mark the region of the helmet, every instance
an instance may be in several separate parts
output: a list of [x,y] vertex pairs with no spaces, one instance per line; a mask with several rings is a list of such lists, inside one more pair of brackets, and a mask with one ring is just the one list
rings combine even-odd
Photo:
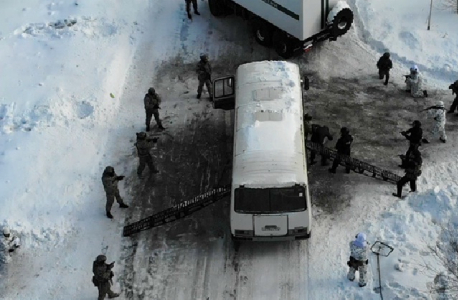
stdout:
[[442,107],[444,107],[444,102],[442,101],[438,101],[437,104],[437,106]]
[[144,132],[138,132],[140,133],[136,133],[138,139],[142,139],[141,140],[146,138],[147,136],[148,135]]
[[417,65],[413,65],[410,69],[410,71],[416,72],[420,71],[418,69],[418,66]]
[[104,174],[114,174],[114,172],[115,172],[113,167],[111,166],[107,166],[104,171]]
[[104,255],[98,255],[96,259],[97,262],[105,262],[107,259],[108,258]]
[[382,55],[386,58],[389,58],[390,57],[390,53],[388,52],[386,52]]
[[201,53],[200,55],[200,59],[204,61],[208,61],[208,55],[204,53]]
[[411,124],[415,127],[421,127],[421,122],[418,120],[416,120]]
[[5,226],[3,229],[3,235],[7,236],[10,235],[10,231],[9,227]]
[[152,87],[150,87],[148,91],[149,94],[155,94],[155,89]]
[[342,135],[343,134],[348,134],[349,132],[348,128],[346,127],[342,127],[340,131]]

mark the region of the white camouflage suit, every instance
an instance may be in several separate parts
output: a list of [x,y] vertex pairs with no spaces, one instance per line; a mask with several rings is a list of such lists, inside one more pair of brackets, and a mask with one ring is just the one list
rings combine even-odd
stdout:
[[[367,267],[369,248],[368,244],[366,240],[366,237],[364,233],[359,233],[354,241],[349,242],[350,248],[350,253],[349,269],[347,277],[352,282],[355,278],[355,272],[358,271],[359,273],[359,286],[362,287],[366,285],[367,281]],[[354,264],[350,264],[350,261],[354,262]]]
[[407,77],[405,81],[406,85],[406,90],[410,90],[411,96],[415,98],[424,97],[423,90],[423,80],[421,75],[418,70],[418,66],[413,66],[410,70],[410,77]]
[[0,262],[3,263],[8,263],[10,259],[10,255],[18,248],[20,247],[20,241],[19,237],[15,236],[16,235],[10,233],[9,229],[5,228],[3,234],[3,235],[0,246],[1,247]]
[[447,139],[447,137],[445,131],[446,115],[446,111],[444,107],[444,103],[442,101],[438,101],[440,102],[435,106],[439,108],[433,108],[428,110],[428,116],[429,116],[435,119],[434,125],[431,131],[432,134],[434,138],[440,138],[444,143]]

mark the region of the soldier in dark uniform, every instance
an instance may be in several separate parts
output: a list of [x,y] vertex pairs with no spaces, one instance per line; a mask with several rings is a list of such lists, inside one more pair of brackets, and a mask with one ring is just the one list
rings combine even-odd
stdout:
[[[333,136],[330,134],[329,129],[327,126],[322,126],[314,124],[313,123],[312,128],[311,142],[318,143],[316,144],[324,145],[325,143],[325,139],[329,140],[333,140]],[[328,157],[327,155],[322,154],[321,157],[321,165],[324,166],[328,165],[327,161]],[[312,165],[316,163],[315,159],[316,155],[316,151],[312,150],[310,160],[311,158],[311,162],[310,164]]]
[[[402,131],[401,133],[408,141],[409,139],[409,147],[404,157],[405,158],[409,156],[412,151],[418,149],[419,145],[420,146],[423,139],[423,132],[421,127],[421,123],[419,120],[415,120],[412,124],[413,127],[406,131]],[[401,156],[402,162],[403,163],[399,166],[403,168],[405,167],[405,165],[403,157],[404,156]]]
[[200,15],[199,10],[198,12],[197,0],[185,0],[186,4],[186,11],[189,19],[192,20],[191,9],[191,4],[192,4],[194,12],[196,15]]
[[147,134],[145,132],[141,132],[136,134],[137,138],[135,145],[137,149],[139,159],[139,163],[137,171],[138,176],[140,177],[146,165],[148,165],[150,176],[155,173],[160,172],[155,168],[153,158],[150,152],[152,147],[153,147],[154,143],[157,143],[158,138],[147,138]]
[[380,58],[377,63],[377,67],[379,70],[379,78],[382,79],[385,77],[385,80],[384,85],[387,85],[389,80],[389,74],[390,70],[392,67],[392,62],[390,58],[390,54],[389,52],[385,52]]
[[111,290],[112,280],[114,274],[112,270],[114,263],[113,261],[111,264],[106,264],[107,257],[104,255],[98,255],[96,259],[93,263],[93,273],[94,275],[92,280],[94,284],[98,289],[99,295],[97,300],[104,300],[107,294],[109,298],[114,298],[119,297],[120,293],[115,293]]
[[312,117],[307,113],[305,113],[303,117],[303,121],[304,139],[307,141],[309,134],[311,134],[312,130],[310,122],[312,119]]
[[121,208],[128,208],[129,206],[125,204],[119,193],[118,184],[119,181],[124,179],[124,176],[118,176],[115,172],[114,168],[111,166],[107,166],[104,171],[102,177],[102,181],[106,195],[107,202],[106,203],[106,216],[111,219],[114,217],[111,213],[111,209],[115,199],[119,204]]
[[397,183],[397,193],[393,193],[393,195],[401,199],[402,195],[402,189],[404,185],[408,182],[410,182],[410,187],[412,192],[416,192],[416,182],[417,178],[421,175],[421,171],[422,159],[420,151],[416,149],[410,152],[408,157],[406,157],[405,168],[405,174]]
[[458,80],[449,86],[449,89],[452,89],[452,95],[455,94],[456,96],[450,108],[447,112],[448,113],[454,113],[455,111],[458,106]]
[[160,109],[159,105],[161,104],[161,100],[160,95],[156,94],[155,89],[151,87],[148,91],[144,98],[144,104],[146,115],[146,131],[150,131],[150,124],[153,114],[159,129],[165,129],[162,124],[162,122],[159,117],[159,109]]
[[[332,167],[329,170],[329,172],[334,173],[336,173],[336,169],[342,159],[342,156],[350,156],[351,147],[352,141],[353,143],[353,138],[350,134],[349,130],[345,127],[341,127],[341,136],[338,140],[336,144],[337,154],[336,158],[334,159]],[[346,173],[350,173],[351,167],[350,163],[348,161],[346,164]]]
[[211,66],[208,60],[208,56],[205,54],[201,54],[199,63],[197,65],[196,72],[198,76],[199,86],[198,84],[197,95],[197,99],[200,99],[204,83],[206,86],[210,97],[212,100],[212,94],[213,96],[212,89],[211,75],[212,73]]

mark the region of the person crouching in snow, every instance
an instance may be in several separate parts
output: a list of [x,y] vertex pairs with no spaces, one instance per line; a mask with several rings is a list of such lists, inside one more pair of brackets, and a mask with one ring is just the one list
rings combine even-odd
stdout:
[[434,138],[439,138],[445,144],[447,139],[445,131],[446,115],[446,110],[444,106],[444,102],[439,100],[436,106],[432,106],[426,109],[427,111],[428,116],[434,118],[435,123],[433,128],[431,132]]
[[3,249],[1,259],[4,263],[7,263],[10,255],[17,250],[20,246],[20,238],[12,234],[10,230],[6,225],[3,229],[3,233],[2,246]]
[[350,267],[348,272],[347,277],[350,281],[354,281],[355,277],[355,272],[358,271],[359,273],[359,286],[362,287],[366,286],[367,282],[367,270],[368,260],[369,246],[366,240],[366,235],[363,233],[358,233],[355,238],[355,240],[350,242],[350,259],[346,264]]
[[412,97],[416,98],[423,97],[428,97],[427,91],[422,89],[423,81],[421,74],[419,72],[418,67],[415,65],[410,68],[410,75],[406,75],[406,81],[405,79],[406,87],[406,92],[410,92]]

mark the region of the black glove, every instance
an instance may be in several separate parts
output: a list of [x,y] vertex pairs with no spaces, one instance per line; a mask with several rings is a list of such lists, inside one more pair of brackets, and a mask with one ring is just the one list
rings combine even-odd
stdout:
[[366,260],[366,266],[368,264],[368,260]]
[[118,180],[122,180],[126,177],[124,176],[120,175],[122,176],[117,176],[116,180],[117,179]]

